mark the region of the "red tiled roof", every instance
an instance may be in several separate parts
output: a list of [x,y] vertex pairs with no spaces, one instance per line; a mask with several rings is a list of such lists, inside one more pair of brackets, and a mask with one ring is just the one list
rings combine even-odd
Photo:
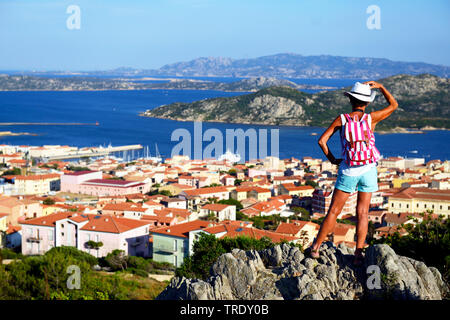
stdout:
[[18,175],[13,175],[3,176],[6,177],[8,179],[23,180],[42,180],[49,179],[60,178],[60,175],[58,174],[45,174],[41,175],[32,175],[28,176]]
[[112,203],[106,204],[103,208],[103,210],[118,211],[127,211],[144,212],[148,210],[147,208],[143,208],[142,204],[135,203],[131,202],[124,202],[120,203]]
[[208,194],[219,193],[228,192],[228,188],[227,188],[224,186],[219,186],[215,187],[209,187],[197,189],[189,190],[185,190],[186,195],[190,196],[194,196]]
[[76,172],[71,172],[65,173],[65,175],[76,176],[85,175],[83,174],[93,173],[97,171],[74,171]]
[[221,211],[233,205],[221,204],[207,204],[203,206],[202,205],[202,209],[205,209],[213,211]]
[[265,230],[255,229],[257,228],[251,228],[236,226],[232,225],[229,229],[226,234],[220,238],[232,238],[240,236],[247,236],[254,239],[261,239],[262,237],[266,237],[270,238],[273,242],[278,243],[282,241],[290,241],[297,240],[297,237],[290,236],[278,233]]
[[292,183],[288,184],[282,184],[282,185],[286,190],[291,191],[309,190],[314,190],[315,188],[311,186],[307,185],[305,186],[296,186]]
[[411,187],[402,190],[390,196],[391,198],[410,199],[436,200],[446,201],[450,201],[450,190],[442,190],[426,188],[411,188]]
[[145,221],[133,219],[115,217],[111,216],[102,216],[88,215],[90,221],[82,227],[81,230],[101,232],[114,233],[122,233],[130,230],[148,225],[151,223]]
[[295,235],[307,225],[308,225],[315,227],[315,229],[317,224],[309,221],[294,220],[296,221],[289,223],[282,222],[277,228],[275,232],[280,233],[292,235]]
[[190,231],[204,229],[210,226],[216,225],[218,224],[206,221],[198,220],[193,221],[179,224],[167,227],[157,228],[150,231],[154,234],[159,234],[171,236],[187,238]]
[[147,225],[150,225],[150,223],[143,221],[133,219],[121,218],[105,215],[107,216],[88,214],[79,214],[71,212],[59,212],[43,217],[36,218],[23,221],[21,224],[54,227],[57,221],[67,218],[77,223],[88,221],[80,230],[113,233],[121,233],[133,229]]

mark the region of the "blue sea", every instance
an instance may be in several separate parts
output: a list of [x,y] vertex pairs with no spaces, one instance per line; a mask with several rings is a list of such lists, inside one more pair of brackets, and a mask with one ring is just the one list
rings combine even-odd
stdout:
[[[170,157],[172,149],[179,142],[170,140],[173,130],[184,128],[193,133],[194,123],[142,117],[137,114],[143,111],[174,102],[190,102],[202,99],[237,95],[241,93],[195,90],[143,90],[141,91],[96,91],[62,92],[0,92],[0,122],[88,123],[93,124],[98,121],[99,125],[68,126],[35,125],[0,126],[0,131],[26,132],[38,134],[35,136],[0,137],[0,144],[21,145],[37,145],[52,144],[71,145],[81,147],[85,146],[142,144],[149,147],[150,154],[154,155],[156,143],[162,157]],[[450,132],[439,130],[418,134],[376,134],[377,147],[384,156],[423,157],[427,161],[431,159],[450,159],[448,144]],[[267,126],[217,123],[203,123],[203,132],[210,128],[216,128],[225,133],[225,129],[268,129],[270,141],[270,129],[279,129],[279,158],[311,156],[326,159],[317,143],[318,138],[325,129],[316,127]],[[341,153],[337,133],[329,142],[330,148],[337,157]],[[134,157],[140,156],[136,151]],[[203,147],[210,143],[204,142]]]

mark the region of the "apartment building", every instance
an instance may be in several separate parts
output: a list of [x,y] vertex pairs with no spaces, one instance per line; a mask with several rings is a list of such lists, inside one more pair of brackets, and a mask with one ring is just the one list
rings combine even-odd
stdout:
[[[98,257],[103,257],[115,249],[123,250],[127,255],[131,255],[147,257],[150,255],[149,244],[149,229],[150,223],[146,221],[108,216],[88,214],[83,214],[71,212],[60,212],[48,216],[26,220],[21,223],[22,227],[22,254],[27,255],[36,255],[43,254],[54,247],[61,246],[71,246]],[[90,245],[91,242],[101,244],[97,249]]]
[[388,201],[388,211],[392,213],[400,213],[404,212],[415,213],[422,213],[430,210],[437,214],[441,214],[448,218],[450,214],[450,190],[442,190],[427,188],[414,188],[410,187],[402,190],[389,196]]
[[[316,189],[313,193],[312,208],[313,212],[315,212],[323,214],[327,214],[330,206],[333,193],[334,192],[330,190]],[[357,192],[353,192],[349,197],[342,211],[338,216],[338,218],[347,215],[356,215],[357,196]]]

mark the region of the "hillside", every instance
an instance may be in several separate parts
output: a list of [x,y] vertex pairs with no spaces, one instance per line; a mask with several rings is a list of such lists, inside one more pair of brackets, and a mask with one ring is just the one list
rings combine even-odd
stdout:
[[[315,126],[328,126],[335,117],[351,110],[348,98],[344,96],[343,92],[352,89],[348,87],[343,89],[312,94],[305,93],[289,87],[271,87],[249,94],[231,97],[207,99],[189,103],[175,103],[158,107],[144,112],[143,116],[162,118],[184,121],[202,121],[280,125]],[[399,107],[392,116],[378,125],[376,129],[391,129],[396,127],[411,128],[421,128],[427,126],[446,128],[450,128],[450,98],[449,94],[450,80],[427,74],[417,76],[403,75],[398,75],[379,80],[394,96],[399,103]],[[379,91],[376,98],[366,111],[370,112],[386,106],[386,101]]]
[[282,53],[267,56],[245,59],[235,59],[219,57],[202,57],[190,61],[168,64],[152,72],[163,75],[194,76],[246,77],[251,76],[258,76],[288,78],[341,78],[360,79],[379,78],[391,76],[397,74],[408,74],[415,75],[423,73],[428,73],[448,78],[450,74],[450,67],[417,62],[400,62],[381,58],[359,57],[347,57],[327,55],[307,56],[291,53]]
[[415,75],[427,73],[447,78],[450,74],[450,66],[438,65],[421,62],[410,62],[394,61],[382,58],[333,56],[329,55],[316,55],[308,56],[292,53],[281,53],[262,57],[239,59],[235,59],[224,57],[201,57],[188,61],[184,61],[167,64],[157,69],[150,69],[122,67],[110,70],[82,71],[73,72],[67,71],[30,71],[21,73],[28,75],[44,75],[48,76],[57,75],[126,76],[126,77],[151,76],[218,77],[261,77],[291,78],[364,79],[378,79],[398,74],[406,74]]
[[230,82],[220,82],[192,79],[162,79],[156,82],[148,82],[142,81],[138,78],[122,78],[114,79],[82,76],[60,77],[41,77],[21,75],[0,75],[0,91],[75,91],[90,90],[94,91],[103,90],[148,90],[152,89],[175,90],[210,90],[240,92],[251,92],[273,86],[287,86],[298,89],[335,89],[331,87],[317,85],[297,84],[288,80],[274,78],[256,77]]

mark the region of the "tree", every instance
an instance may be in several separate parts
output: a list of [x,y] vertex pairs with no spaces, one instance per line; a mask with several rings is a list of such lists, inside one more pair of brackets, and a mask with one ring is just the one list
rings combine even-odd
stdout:
[[210,235],[202,232],[194,243],[193,250],[193,256],[185,258],[182,265],[176,269],[176,275],[180,277],[207,279],[210,275],[210,270],[212,265],[219,257],[221,255],[227,252],[231,252],[235,248],[243,250],[261,250],[272,247],[275,245],[269,238],[263,237],[259,240],[245,236],[234,237],[232,238],[226,237],[223,239],[217,239],[214,235]]
[[96,242],[91,240],[86,242],[86,246],[90,249],[95,249],[97,250],[104,245],[103,244],[102,242]]
[[243,209],[243,206],[240,201],[236,200],[232,198],[230,198],[228,199],[219,200],[217,203],[222,204],[232,205],[236,206],[236,210],[240,210]]
[[44,198],[43,203],[45,205],[53,205],[55,204],[55,200],[52,198],[49,197],[45,199]]
[[2,175],[6,176],[7,175],[20,175],[21,173],[21,169],[19,168],[14,167],[13,169],[8,170],[4,171]]
[[215,236],[204,233],[200,233],[199,239],[194,243],[192,259],[194,263],[193,270],[200,278],[205,279],[209,277],[209,271],[212,264],[220,255],[226,252],[219,240]]
[[122,250],[116,249],[114,250],[108,254],[105,259],[109,265],[113,270],[125,270],[127,267],[127,256],[126,256],[124,251]]
[[403,225],[408,234],[402,236],[397,232],[391,235],[370,241],[370,244],[385,243],[392,247],[397,254],[406,256],[423,262],[428,265],[436,267],[442,274],[445,281],[449,284],[450,278],[450,219],[444,219],[442,215],[437,218],[433,218],[431,214],[421,213],[421,223],[417,218],[413,218],[414,223]]
[[236,214],[236,220],[247,221],[249,220],[249,217],[240,211],[237,211]]
[[213,183],[207,186],[203,186],[202,188],[206,188],[213,187],[221,186],[221,184]]
[[309,221],[310,219],[310,212],[306,209],[302,207],[292,206],[291,209],[295,214],[300,216],[300,220]]
[[309,185],[315,188],[319,187],[318,186],[318,183],[314,182],[316,181],[311,180],[307,180],[305,183],[305,185]]

